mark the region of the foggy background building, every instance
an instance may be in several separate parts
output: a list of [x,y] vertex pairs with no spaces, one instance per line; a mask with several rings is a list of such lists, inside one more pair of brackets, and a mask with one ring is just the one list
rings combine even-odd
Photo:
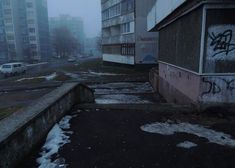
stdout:
[[51,54],[50,51],[48,19],[47,1],[45,0],[0,0],[0,22],[2,28],[1,33],[1,52],[0,56],[1,62],[14,61],[35,61],[48,60]]
[[64,15],[66,14],[55,17],[50,17],[49,21],[50,35],[52,39],[50,40],[53,41],[53,31],[58,28],[64,28],[68,29],[73,37],[77,40],[79,45],[78,49],[78,53],[83,55],[84,51],[85,36],[84,29],[83,20],[79,17],[73,17],[69,15]]

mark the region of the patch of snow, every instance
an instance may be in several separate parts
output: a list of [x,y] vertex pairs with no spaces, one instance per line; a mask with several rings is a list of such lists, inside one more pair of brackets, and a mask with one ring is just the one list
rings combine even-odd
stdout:
[[117,83],[112,83],[96,85],[88,86],[90,87],[94,89],[95,89],[96,94],[100,94],[119,93],[125,94],[126,93],[150,93],[154,92],[149,82],[119,82]]
[[56,72],[50,75],[46,76],[45,75],[45,79],[49,81],[50,80],[52,80],[56,78],[57,77],[57,73]]
[[78,74],[66,72],[65,75],[75,79],[78,79],[80,76]]
[[232,139],[231,135],[226,134],[222,132],[218,132],[214,130],[206,128],[202,126],[194,124],[186,123],[173,123],[170,121],[163,123],[156,122],[156,123],[149,124],[142,126],[141,125],[141,130],[147,132],[151,133],[155,133],[165,135],[172,135],[175,133],[184,133],[191,134],[195,135],[199,137],[206,138],[209,142],[231,147],[235,147],[235,140],[233,139]]
[[118,94],[114,94],[116,95],[103,95],[98,98],[95,100],[97,104],[117,104],[122,103],[126,104],[131,103],[151,103],[150,101],[146,100],[144,100],[138,96],[132,95]]
[[58,153],[59,149],[59,148],[68,143],[70,143],[69,136],[65,134],[72,134],[72,132],[71,131],[67,131],[70,127],[69,121],[72,119],[72,116],[66,116],[57,124],[55,124],[55,125],[49,133],[46,139],[46,142],[42,148],[42,152],[39,154],[42,156],[37,159],[37,163],[40,165],[39,168],[50,168],[63,167],[61,166],[66,167],[66,165],[60,161],[64,159],[62,158],[58,158],[54,160],[52,160],[52,156]]
[[42,62],[40,63],[33,64],[29,64],[25,65],[28,67],[32,67],[35,66],[48,64],[48,62]]
[[54,73],[46,76],[40,76],[36,77],[22,78],[15,81],[20,82],[27,80],[40,79],[53,80],[55,78],[56,78],[57,75],[55,71]]
[[192,142],[188,141],[184,141],[184,142],[177,144],[177,147],[189,149],[194,147],[198,146],[198,145]]
[[120,74],[108,73],[96,72],[90,71],[88,72],[92,75],[105,76],[114,76],[123,75],[125,74]]

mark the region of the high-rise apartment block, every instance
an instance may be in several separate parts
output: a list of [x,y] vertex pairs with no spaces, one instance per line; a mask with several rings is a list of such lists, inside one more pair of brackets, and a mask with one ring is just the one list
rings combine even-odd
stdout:
[[124,64],[131,65],[138,65],[157,64],[157,42],[158,34],[155,32],[147,32],[147,15],[152,6],[157,0],[101,0],[102,8],[102,37],[103,57],[103,61],[107,62]]
[[49,59],[50,55],[49,34],[48,19],[47,0],[0,0],[0,47],[1,45],[0,54],[0,62],[15,61],[38,61],[45,60]]

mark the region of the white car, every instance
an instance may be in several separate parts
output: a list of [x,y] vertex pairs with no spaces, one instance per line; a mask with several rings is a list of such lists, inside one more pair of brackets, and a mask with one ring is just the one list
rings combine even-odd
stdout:
[[25,73],[27,68],[26,67],[24,63],[17,62],[15,63],[9,63],[1,65],[0,72],[5,76],[10,76],[19,74],[24,73]]
[[75,62],[76,60],[77,59],[72,57],[68,59],[68,62]]

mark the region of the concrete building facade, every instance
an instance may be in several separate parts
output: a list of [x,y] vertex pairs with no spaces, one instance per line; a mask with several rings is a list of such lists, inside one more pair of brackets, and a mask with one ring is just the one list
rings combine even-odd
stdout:
[[1,24],[3,34],[0,36],[6,39],[0,41],[4,44],[4,49],[2,48],[0,49],[5,51],[1,53],[0,62],[15,61],[37,61],[46,60],[50,56],[49,35],[48,18],[47,5],[47,1],[45,0],[0,0],[0,7],[1,13],[0,18],[2,25]]
[[158,33],[154,32],[147,32],[147,15],[152,6],[156,0],[150,0],[146,1],[140,0],[101,0],[102,10],[102,39],[103,57],[103,61],[106,62],[116,63],[130,65],[142,65],[157,64],[157,48],[155,47],[157,44]]
[[158,0],[153,7],[148,16],[148,30],[153,31],[159,31],[159,71],[152,71],[151,78],[158,78],[158,80],[151,79],[152,83],[169,102],[173,102],[185,104],[191,103],[197,105],[202,106],[222,104],[230,104],[235,103],[235,17],[235,2],[230,0],[194,0],[190,1],[182,0],[178,1],[166,0]]
[[84,46],[85,40],[84,25],[83,20],[79,17],[74,17],[67,15],[61,15],[58,17],[52,17],[49,19],[49,23],[50,33],[52,36],[54,29],[64,27],[68,29],[75,38],[79,42],[80,46],[79,52],[82,53],[84,53]]

